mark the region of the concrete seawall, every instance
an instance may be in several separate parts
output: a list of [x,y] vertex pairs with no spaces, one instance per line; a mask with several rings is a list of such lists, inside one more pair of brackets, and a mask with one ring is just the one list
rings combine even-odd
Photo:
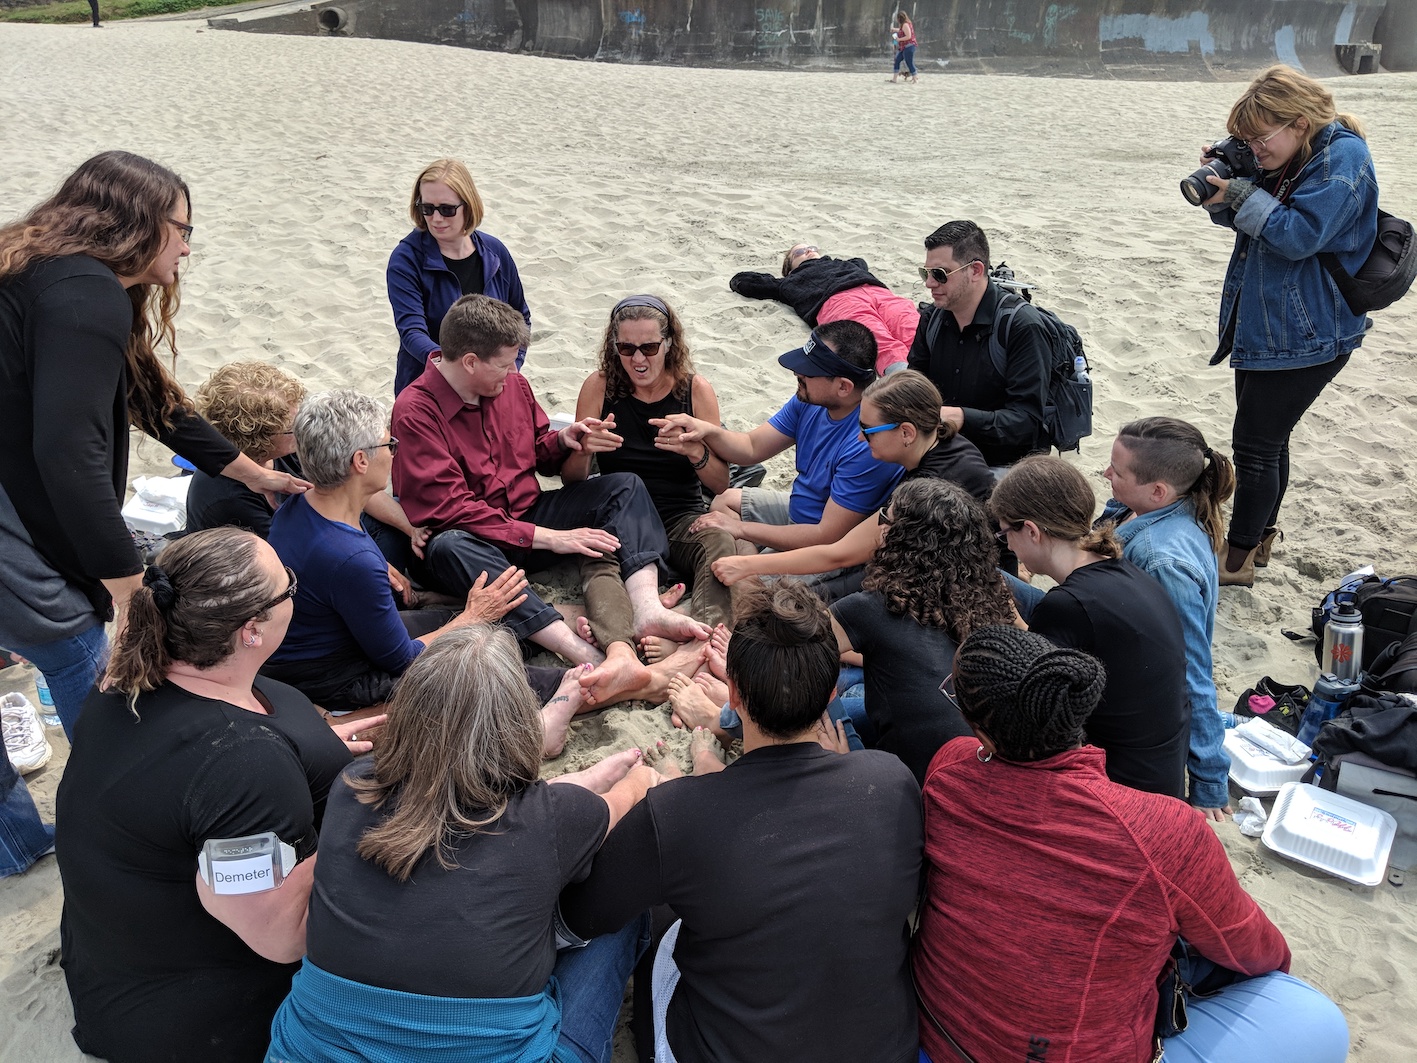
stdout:
[[[1320,76],[1344,73],[1335,56],[1335,45],[1371,41],[1386,8],[1384,66],[1412,70],[1417,47],[1417,0],[1072,0],[906,0],[920,40],[916,63],[930,70],[1025,73],[1135,78],[1238,79],[1278,60]],[[325,0],[212,21],[213,27],[287,33],[324,33],[397,39],[610,61],[851,69],[888,64],[894,0]]]

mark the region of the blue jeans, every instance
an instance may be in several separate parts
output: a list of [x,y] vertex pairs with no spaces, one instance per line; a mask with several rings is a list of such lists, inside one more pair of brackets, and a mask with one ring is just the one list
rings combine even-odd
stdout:
[[54,828],[43,824],[26,784],[8,757],[0,755],[0,878],[24,872],[53,846]]
[[[1163,1063],[1344,1063],[1349,1049],[1349,1036],[1346,1021],[1338,1006],[1313,987],[1296,978],[1278,971],[1233,983],[1209,998],[1190,997],[1187,1003],[1188,1029],[1164,1041]],[[918,1063],[932,1063],[921,1049]]]
[[[844,733],[850,750],[859,750],[867,748],[857,731],[853,717],[840,698],[833,698],[826,708],[830,719],[844,723]],[[719,727],[733,738],[742,738],[743,734],[741,717],[726,703],[720,708]]]
[[1034,609],[1044,596],[1045,592],[1019,579],[1015,576],[1005,572],[1006,583],[1013,597],[1020,616],[1025,622],[1029,621]]
[[107,659],[108,644],[103,623],[95,621],[94,626],[77,635],[36,646],[12,644],[7,648],[27,659],[43,673],[67,738],[72,742],[74,725],[83,705]]
[[584,1063],[609,1063],[612,1054],[613,1038],[627,983],[639,959],[647,949],[651,938],[650,914],[646,912],[616,933],[594,938],[584,948],[563,950],[559,953],[553,974],[560,986],[562,1012],[559,1042]]
[[897,50],[893,67],[893,74],[898,74],[903,61],[907,67],[911,77],[917,76],[913,60],[917,45],[911,44]]

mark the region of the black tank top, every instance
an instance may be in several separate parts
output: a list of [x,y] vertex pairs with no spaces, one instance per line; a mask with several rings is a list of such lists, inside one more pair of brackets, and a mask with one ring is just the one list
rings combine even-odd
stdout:
[[601,418],[614,412],[617,432],[625,441],[617,451],[596,455],[601,473],[626,472],[638,475],[648,490],[664,524],[690,513],[705,513],[708,507],[703,497],[699,479],[687,457],[656,449],[654,445],[657,429],[649,424],[650,418],[662,418],[674,413],[692,414],[692,376],[684,399],[677,398],[673,391],[657,402],[645,403],[632,395],[602,402]]

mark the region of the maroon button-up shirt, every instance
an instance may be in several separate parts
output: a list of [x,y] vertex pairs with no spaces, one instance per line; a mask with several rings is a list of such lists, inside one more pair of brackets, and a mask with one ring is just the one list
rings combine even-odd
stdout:
[[464,403],[431,359],[420,377],[407,386],[394,402],[391,432],[400,443],[393,467],[393,487],[411,523],[437,530],[462,529],[491,541],[531,550],[536,525],[518,518],[536,502],[541,490],[535,474],[556,476],[568,455],[524,377],[518,372],[509,373],[502,393],[475,406]]

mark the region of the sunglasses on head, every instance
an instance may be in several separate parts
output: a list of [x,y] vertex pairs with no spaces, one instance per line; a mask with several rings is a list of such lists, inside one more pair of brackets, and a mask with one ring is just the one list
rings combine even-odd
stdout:
[[664,339],[648,343],[640,344],[634,344],[626,342],[616,342],[614,346],[619,355],[626,358],[632,358],[637,353],[641,353],[647,358],[652,358],[660,353],[664,345]]
[[444,217],[450,218],[456,215],[463,205],[462,203],[454,204],[436,204],[419,202],[417,208],[421,215],[426,218],[432,216],[435,212]]

